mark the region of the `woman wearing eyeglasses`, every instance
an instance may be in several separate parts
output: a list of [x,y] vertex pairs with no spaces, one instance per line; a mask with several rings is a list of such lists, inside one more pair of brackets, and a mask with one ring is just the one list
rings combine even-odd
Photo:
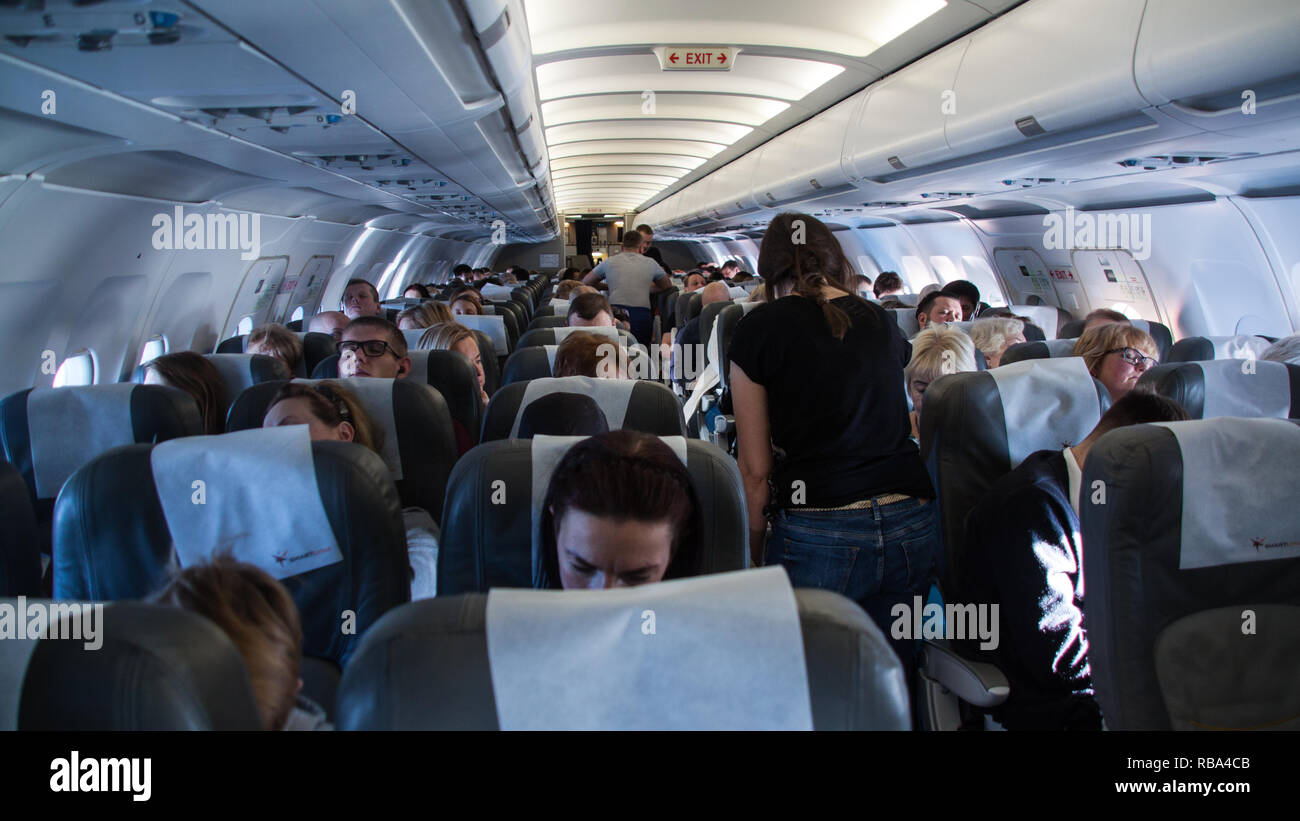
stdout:
[[1158,364],[1158,349],[1152,337],[1144,331],[1126,323],[1112,323],[1093,327],[1082,334],[1073,350],[1073,355],[1083,357],[1090,373],[1105,385],[1113,403],[1133,389],[1144,372]]

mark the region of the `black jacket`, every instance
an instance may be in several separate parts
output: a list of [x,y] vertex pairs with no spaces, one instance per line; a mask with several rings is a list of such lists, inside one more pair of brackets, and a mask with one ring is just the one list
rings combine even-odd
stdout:
[[[1094,700],[1087,654],[1086,625],[1083,618],[1084,582],[1079,520],[1070,503],[1067,466],[1062,451],[1039,451],[1026,458],[1015,470],[998,480],[967,518],[962,562],[961,603],[999,603],[999,646],[986,656],[1007,675],[1011,691],[1007,702],[993,715],[1008,729],[1100,729],[1100,713]],[[962,650],[970,652],[976,645],[967,641]]]

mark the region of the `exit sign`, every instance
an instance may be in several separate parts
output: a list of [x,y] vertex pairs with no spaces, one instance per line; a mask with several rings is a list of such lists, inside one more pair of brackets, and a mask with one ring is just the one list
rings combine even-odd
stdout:
[[664,47],[659,53],[662,70],[730,70],[734,61],[735,49],[728,47],[693,46],[695,47]]

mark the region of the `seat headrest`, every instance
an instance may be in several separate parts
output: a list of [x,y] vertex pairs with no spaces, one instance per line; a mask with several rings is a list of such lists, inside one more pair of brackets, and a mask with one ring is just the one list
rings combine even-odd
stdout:
[[500,315],[486,315],[482,316],[468,315],[463,315],[455,318],[458,323],[472,330],[480,331],[486,334],[492,342],[495,354],[500,357],[507,356],[510,352],[510,345],[504,317]]
[[1019,464],[1027,455],[1040,450],[1058,450],[1084,440],[1111,403],[1105,386],[1091,377],[1080,358],[1028,360],[990,370],[952,374],[938,378],[927,387],[919,423],[922,454],[938,493],[947,561],[945,590],[957,590],[956,581],[961,578],[958,566],[966,515],[980,500],[996,480]]
[[1248,358],[1185,362],[1159,365],[1142,374],[1138,384],[1178,402],[1192,419],[1207,419],[1215,417],[1253,417],[1300,418],[1300,366]]
[[[413,380],[358,377],[339,381],[358,399],[382,439],[380,454],[397,486],[404,505],[423,507],[437,520],[445,495],[447,477],[457,456],[456,439],[447,402],[436,389]],[[256,385],[240,394],[232,405],[227,422],[227,430],[238,431],[261,427],[271,401],[285,383],[281,381]],[[315,384],[321,380],[294,380],[306,384]]]
[[905,338],[910,339],[920,332],[920,328],[914,308],[885,309],[893,315],[894,319],[900,330]]
[[528,326],[528,330],[532,330],[542,328],[554,328],[565,327],[567,317],[563,315],[552,315],[550,316],[539,316],[533,319]]
[[519,420],[518,438],[531,439],[537,436],[590,436],[609,431],[608,421],[597,402],[587,395],[572,393],[552,393],[534,400],[523,409]]
[[263,382],[284,379],[290,375],[282,362],[273,357],[257,354],[208,354],[204,357],[214,365],[225,387],[227,401],[236,396],[243,390],[252,385]]
[[552,376],[554,367],[555,356],[558,349],[558,345],[548,345],[544,346],[531,346],[519,348],[511,354],[506,363],[502,379],[504,385]]
[[28,489],[19,471],[7,461],[0,460],[0,532],[5,533],[5,546],[0,551],[0,597],[40,594],[41,572],[41,535]]
[[1172,363],[1200,361],[1238,359],[1258,359],[1269,346],[1269,342],[1262,337],[1249,335],[1207,337],[1203,336],[1186,337],[1173,344],[1168,353],[1167,361]]
[[6,459],[20,470],[34,500],[53,500],[70,474],[99,454],[116,446],[146,441],[160,441],[202,433],[202,423],[195,400],[183,391],[165,386],[121,383],[75,387],[35,388],[17,392],[0,401],[0,433],[3,439]]
[[[1294,682],[1300,674],[1300,620],[1300,510],[1294,499],[1294,466],[1300,458],[1300,426],[1281,419],[1217,419],[1125,427],[1108,433],[1094,444],[1084,464],[1081,522],[1088,590],[1086,605],[1093,682],[1101,709],[1111,729],[1164,729],[1193,726],[1241,729],[1298,722]],[[1169,646],[1190,646],[1200,665],[1194,693],[1175,680],[1179,665],[1170,659]],[[1232,608],[1227,623],[1210,612],[1218,608]],[[1238,666],[1228,662],[1249,657],[1254,660]],[[1287,610],[1265,613],[1268,606],[1282,606]],[[1241,642],[1255,645],[1242,654]]]
[[1000,361],[1001,366],[1028,360],[1072,357],[1074,348],[1077,343],[1077,339],[1056,339],[1043,341],[1028,341],[1011,345],[1006,349]]
[[520,337],[517,349],[533,346],[555,345],[559,344],[572,333],[581,332],[592,333],[620,340],[625,344],[632,345],[636,344],[636,339],[629,332],[610,326],[576,327],[561,326],[552,328],[538,328],[527,331]]
[[1069,315],[1054,306],[1040,305],[1007,305],[1008,309],[1015,315],[1029,318],[1033,324],[1043,331],[1046,340],[1053,340],[1059,338],[1058,329],[1063,319]]
[[[437,576],[438,596],[469,592],[484,592],[493,586],[534,587],[534,545],[537,529],[533,500],[537,493],[545,494],[546,487],[534,487],[534,440],[512,440],[487,441],[461,457],[452,473],[444,516]],[[736,462],[716,447],[699,440],[677,440],[685,444],[686,462],[701,509],[703,553],[700,572],[710,573],[741,569],[748,566],[748,533],[743,490]],[[552,468],[563,454],[553,449],[546,452]],[[490,520],[493,527],[484,528],[483,523]],[[567,438],[569,447],[578,437]]]
[[[1158,322],[1142,320],[1132,320],[1132,325],[1152,336],[1156,344],[1160,361],[1168,361],[1173,343],[1172,334],[1168,327]],[[1057,334],[1058,338],[1068,338],[1077,339],[1082,333],[1085,321],[1082,319],[1068,321],[1062,326]]]
[[[508,725],[497,711],[498,697],[492,685],[502,669],[494,670],[489,652],[488,595],[473,594],[422,600],[394,610],[372,629],[343,675],[338,698],[340,729],[435,729],[494,730]],[[792,668],[805,676],[814,730],[908,729],[911,725],[907,691],[900,666],[881,631],[856,604],[828,590],[793,590],[804,658]],[[653,634],[642,634],[643,611],[654,610],[657,619],[663,619],[663,607],[635,607],[629,627],[640,643],[665,637],[662,620]],[[730,634],[706,630],[696,637],[703,642],[727,642],[729,655],[734,652]],[[551,592],[543,595],[565,599],[584,596],[577,592]],[[651,686],[662,692],[668,682],[653,678]],[[632,589],[644,595],[664,583]],[[746,639],[761,641],[756,630]],[[700,699],[712,704],[715,694]]]
[[647,380],[605,379],[576,376],[559,378],[539,378],[504,386],[489,401],[480,442],[518,437],[521,414],[531,402],[552,393],[576,393],[591,397],[601,409],[611,429],[630,429],[663,436],[685,436],[685,427],[680,404],[669,388],[660,383]]
[[[98,603],[0,599],[0,609],[28,610],[33,607],[54,614],[42,639],[0,642],[0,659],[19,650],[24,657],[0,663],[0,729],[63,731],[210,730],[259,731],[263,726],[243,658],[228,636],[207,618],[178,608],[135,602]],[[74,638],[89,635],[78,631],[89,626],[99,646]]]
[[[202,516],[224,519],[228,524],[208,528],[210,533],[238,534],[249,518],[239,494],[223,495],[227,481],[192,477],[181,471],[155,473],[151,457],[154,445],[133,445],[109,451],[71,476],[54,509],[54,596],[61,599],[108,600],[143,598],[162,587],[173,563],[173,541],[182,546],[197,532],[182,524],[187,533],[171,533],[172,515],[163,511],[185,494],[184,504],[203,508]],[[400,500],[382,460],[368,449],[346,442],[318,441],[310,443],[317,499],[322,506],[342,561],[282,579],[302,615],[305,654],[343,662],[360,634],[386,610],[410,599],[410,573]],[[302,493],[289,504],[259,478],[271,474],[269,444],[278,431],[261,429],[223,436],[217,440],[224,447],[227,436],[247,437],[268,443],[268,450],[240,449],[241,459],[225,470],[286,508],[309,502]],[[290,558],[319,549],[313,536],[304,532],[267,546],[249,538],[250,545]],[[340,630],[342,613],[351,610],[356,634]],[[260,520],[253,537],[270,531]]]
[[412,364],[411,371],[404,381],[427,385],[437,391],[446,402],[451,418],[459,422],[472,437],[480,428],[484,408],[481,399],[477,372],[469,358],[457,351],[439,350],[413,350],[408,353]]

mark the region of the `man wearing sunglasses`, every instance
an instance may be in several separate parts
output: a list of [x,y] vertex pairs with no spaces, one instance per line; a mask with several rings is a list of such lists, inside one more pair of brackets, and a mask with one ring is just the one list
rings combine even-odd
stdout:
[[407,347],[403,334],[389,321],[380,317],[369,316],[356,318],[344,329],[338,347],[340,359],[338,367],[340,377],[404,378],[411,371],[411,361],[407,355]]

